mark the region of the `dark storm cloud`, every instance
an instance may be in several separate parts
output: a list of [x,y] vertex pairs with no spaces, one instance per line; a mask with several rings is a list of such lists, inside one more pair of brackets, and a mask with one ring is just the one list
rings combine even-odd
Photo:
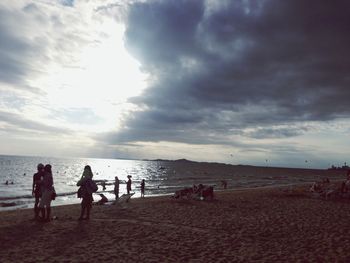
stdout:
[[282,138],[295,136],[303,134],[306,130],[307,129],[302,129],[298,127],[296,128],[289,127],[287,128],[259,128],[255,130],[250,132],[246,132],[244,135],[248,137],[259,139],[268,138]]
[[[125,121],[125,128],[114,138],[127,140],[152,141],[164,140],[185,142],[199,134],[215,134],[218,140],[226,136],[235,134],[239,129],[266,125],[265,132],[261,131],[261,135],[252,134],[252,137],[282,137],[298,135],[304,131],[292,127],[283,131],[267,127],[283,124],[287,125],[299,122],[331,120],[338,117],[348,117],[350,112],[350,78],[347,73],[350,66],[349,54],[350,38],[350,2],[345,0],[328,1],[324,0],[247,1],[151,1],[143,3],[136,3],[130,6],[125,36],[127,49],[142,63],[142,69],[151,75],[152,83],[142,95],[130,101],[145,110],[135,112],[131,118]],[[207,143],[212,141],[198,136],[196,141]]]

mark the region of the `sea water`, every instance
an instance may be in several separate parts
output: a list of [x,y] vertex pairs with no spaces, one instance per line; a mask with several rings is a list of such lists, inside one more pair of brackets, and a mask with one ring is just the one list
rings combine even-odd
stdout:
[[[0,155],[0,203],[5,204],[13,203],[16,207],[0,207],[0,210],[6,210],[16,208],[23,208],[32,207],[34,200],[32,193],[33,174],[36,172],[36,167],[38,163],[51,164],[52,168],[55,189],[57,193],[57,199],[51,203],[53,205],[72,204],[80,202],[76,193],[78,188],[76,184],[81,177],[85,165],[90,165],[94,175],[93,179],[98,183],[99,187],[98,191],[94,196],[94,200],[100,200],[98,194],[102,193],[109,199],[115,199],[113,192],[115,176],[118,176],[120,183],[120,195],[126,192],[126,185],[127,175],[132,175],[132,191],[135,192],[135,196],[139,195],[140,185],[142,179],[146,180],[148,194],[153,195],[158,194],[169,193],[171,186],[163,186],[164,176],[164,170],[157,162],[149,161],[109,159],[73,158],[38,157],[20,156],[10,156]],[[104,181],[105,188],[101,185]]]
[[[82,200],[77,197],[77,183],[81,176],[85,165],[90,165],[94,175],[93,179],[98,182],[99,188],[93,199],[97,202],[100,198],[98,194],[103,193],[110,201],[115,199],[113,192],[115,175],[120,179],[120,195],[126,193],[126,182],[128,174],[132,176],[132,192],[136,192],[134,197],[140,197],[140,183],[143,178],[146,182],[145,196],[171,194],[180,188],[189,187],[195,184],[203,184],[215,186],[215,190],[223,189],[220,184],[223,179],[228,182],[228,188],[232,189],[256,187],[275,185],[282,185],[311,182],[326,176],[326,170],[270,169],[260,167],[238,166],[222,164],[189,162],[185,160],[173,161],[164,161],[158,160],[152,161],[142,160],[106,159],[80,158],[62,158],[46,157],[12,156],[0,155],[0,210],[19,209],[33,207],[34,200],[32,192],[33,175],[36,171],[37,163],[51,164],[53,174],[54,184],[57,194],[56,200],[52,202],[52,206],[78,203]],[[331,175],[338,179],[342,178],[342,173]],[[105,190],[100,183],[105,182]]]

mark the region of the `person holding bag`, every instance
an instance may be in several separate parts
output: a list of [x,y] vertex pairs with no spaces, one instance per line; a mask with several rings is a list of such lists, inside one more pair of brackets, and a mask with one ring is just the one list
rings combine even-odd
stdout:
[[[90,218],[90,213],[92,206],[93,198],[92,194],[97,191],[97,187],[96,183],[92,180],[93,175],[90,165],[85,165],[83,173],[81,179],[77,182],[77,186],[81,186],[80,187],[78,191],[78,198],[79,196],[82,198],[81,207],[81,213],[79,219],[80,220],[89,220]],[[86,213],[86,217],[84,217],[85,212]]]

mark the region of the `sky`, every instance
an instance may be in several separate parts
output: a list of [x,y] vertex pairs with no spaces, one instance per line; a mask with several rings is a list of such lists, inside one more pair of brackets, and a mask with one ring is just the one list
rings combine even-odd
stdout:
[[344,0],[230,0],[118,0],[5,0],[0,2],[0,154],[21,155],[148,159],[180,159],[237,164],[309,168],[326,168],[332,165],[341,166],[350,161],[350,74],[350,1]]

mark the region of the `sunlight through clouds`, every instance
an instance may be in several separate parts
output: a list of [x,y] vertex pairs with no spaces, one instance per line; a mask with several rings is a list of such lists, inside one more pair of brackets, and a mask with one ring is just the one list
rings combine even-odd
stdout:
[[[0,118],[4,120],[0,124],[1,133],[6,137],[29,145],[34,133],[43,134],[42,141],[57,143],[61,145],[75,145],[79,142],[86,146],[94,144],[93,134],[118,130],[122,120],[131,111],[135,110],[135,106],[127,102],[128,98],[139,95],[146,86],[148,76],[140,71],[140,64],[126,51],[123,40],[125,25],[117,18],[124,16],[126,1],[120,1],[118,5],[113,1],[43,1],[7,1],[0,3],[0,9],[2,20],[0,24],[2,57],[10,74],[0,76]],[[54,133],[55,127],[68,132],[64,134]],[[11,149],[10,144],[7,148],[5,141],[0,141],[4,149]],[[68,147],[72,153],[74,147]],[[18,131],[8,133],[11,129]]]
[[125,101],[130,97],[139,95],[145,86],[147,76],[139,71],[139,64],[125,52],[122,40],[123,32],[123,27],[111,21],[102,24],[100,29],[103,30],[104,36],[94,40],[76,54],[74,54],[74,60],[79,62],[71,66],[52,65],[52,70],[42,79],[41,85],[46,87],[47,94],[49,103],[56,108],[88,108],[92,109],[94,113],[105,120],[105,125],[99,128],[97,123],[92,123],[95,130],[115,128],[121,113],[130,109],[130,105]]
[[[39,70],[44,73],[34,79],[30,78],[26,81],[32,86],[42,89],[45,97],[45,108],[68,113],[72,110],[87,109],[97,117],[97,121],[80,124],[76,121],[72,124],[75,130],[79,128],[93,132],[99,132],[111,129],[116,129],[122,115],[131,110],[131,105],[126,102],[129,97],[136,96],[145,88],[147,76],[139,71],[140,64],[126,52],[123,40],[124,26],[111,17],[95,15],[97,2],[88,3],[78,2],[79,8],[73,10],[81,13],[73,15],[71,7],[63,7],[59,6],[51,7],[53,20],[53,25],[58,25],[65,21],[69,21],[73,23],[61,25],[56,32],[52,32],[53,36],[47,41],[50,43],[47,55],[50,59]],[[46,121],[54,125],[54,119]],[[66,121],[66,125],[72,127],[70,123]],[[64,121],[64,115],[60,122]]]

